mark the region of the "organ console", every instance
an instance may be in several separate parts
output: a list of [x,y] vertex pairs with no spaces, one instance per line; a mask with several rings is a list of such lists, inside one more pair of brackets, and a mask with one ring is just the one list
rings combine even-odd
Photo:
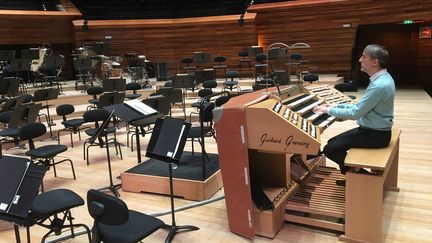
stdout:
[[[278,92],[274,87],[265,92],[261,90],[232,98],[223,108],[218,108],[214,110],[219,159],[223,180],[230,231],[253,239],[255,234],[273,238],[285,221],[289,221],[322,227],[343,232],[344,228],[342,223],[344,204],[344,188],[336,186],[334,181],[343,177],[336,169],[325,166],[325,157],[319,154],[321,133],[337,119],[327,114],[313,114],[313,107],[321,104],[348,103],[352,100],[333,88],[325,85],[312,85],[304,87],[297,85],[282,86]],[[320,217],[331,217],[333,221],[318,220],[299,216],[306,213]],[[259,204],[271,202],[270,208]],[[268,199],[261,200],[262,191]]]

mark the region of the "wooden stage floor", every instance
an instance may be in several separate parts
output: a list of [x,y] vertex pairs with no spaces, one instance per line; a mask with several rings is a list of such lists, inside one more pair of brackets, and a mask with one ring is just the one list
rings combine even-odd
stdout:
[[[400,192],[388,192],[384,201],[383,226],[383,242],[432,242],[432,125],[432,99],[426,92],[420,89],[398,89],[396,94],[395,111],[395,126],[402,129],[400,149],[399,170],[399,182]],[[69,165],[64,163],[58,166],[58,173],[60,177],[54,178],[52,170],[48,171],[45,177],[45,190],[57,188],[68,188],[76,192],[85,198],[87,191],[91,188],[100,188],[108,185],[108,175],[105,151],[94,146],[90,151],[90,163],[88,167],[82,157],[82,147],[83,141],[78,141],[78,136],[74,135],[75,146],[63,154],[73,159],[76,171],[77,180],[73,180]],[[251,241],[229,231],[224,199],[213,203],[203,206],[176,213],[177,225],[183,225],[188,224],[198,226],[200,230],[176,235],[174,242],[249,242]],[[337,234],[316,229],[285,223],[280,231],[273,240],[257,236],[253,242],[338,242]],[[120,191],[121,199],[125,201],[130,209],[148,213],[168,210],[170,206],[169,197],[165,196],[146,193],[128,193]],[[112,151],[112,161],[113,171],[115,176],[137,164],[136,152],[130,152],[129,148],[123,147],[124,160],[118,160]],[[331,137],[356,125],[353,121],[336,122],[322,134],[322,146]],[[92,220],[88,213],[87,208],[83,206],[73,210],[75,222],[84,223],[91,227]],[[46,229],[34,225],[31,229],[31,241],[39,242]],[[167,231],[159,230],[145,240],[148,242],[163,242],[167,235]],[[0,231],[0,243],[15,242],[13,230]],[[213,139],[208,138],[206,143],[208,151],[213,152],[217,151],[216,145]],[[174,201],[177,208],[194,202],[178,198]],[[23,154],[24,150],[12,148],[3,152],[10,154]],[[87,238],[83,235],[66,242],[87,242]],[[126,144],[125,128],[121,128],[120,133],[120,142]],[[45,140],[41,142],[36,142],[36,146],[55,142],[51,140]],[[159,217],[167,223],[171,222],[170,215]],[[145,150],[149,135],[142,141],[142,149]],[[21,239],[25,240],[25,229],[21,227]],[[224,194],[223,189],[216,193],[215,198]],[[64,137],[61,141],[69,144],[69,137]],[[360,96],[362,92],[360,91],[352,94]],[[188,141],[186,150],[190,150],[190,145]],[[327,164],[334,167],[333,161]]]

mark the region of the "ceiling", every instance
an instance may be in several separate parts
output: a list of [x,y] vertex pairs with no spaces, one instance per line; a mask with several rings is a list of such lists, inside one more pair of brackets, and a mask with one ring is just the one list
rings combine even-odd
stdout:
[[[243,14],[251,3],[256,4],[274,2],[280,2],[281,0],[208,0],[115,0],[65,0],[73,3],[83,16],[87,20],[98,19],[151,19],[195,17],[229,15],[236,14]],[[17,10],[57,11],[65,11],[59,0],[28,0],[12,1],[0,0],[0,9]]]

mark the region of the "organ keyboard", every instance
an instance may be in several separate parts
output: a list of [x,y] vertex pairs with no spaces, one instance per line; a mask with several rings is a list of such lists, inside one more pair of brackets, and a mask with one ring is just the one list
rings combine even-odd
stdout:
[[[337,119],[327,114],[317,114],[312,111],[314,107],[321,104],[344,103],[352,102],[349,98],[333,88],[325,85],[304,87],[292,85],[281,88],[279,92],[274,88],[265,93],[261,90],[239,96],[233,98],[221,108],[215,109],[214,113],[217,118],[215,124],[220,164],[223,180],[230,231],[252,238],[257,234],[273,238],[285,220],[300,222],[290,213],[297,210],[301,212],[314,212],[329,211],[330,205],[324,202],[319,202],[320,195],[324,195],[323,188],[328,187],[327,192],[340,193],[334,185],[334,180],[343,177],[334,169],[325,167],[325,157],[319,155],[321,133]],[[255,193],[250,186],[251,180],[254,185],[258,184],[273,206],[271,210],[259,210],[260,206],[253,204],[251,194]],[[320,224],[335,230],[343,231],[343,224]],[[339,210],[332,210],[331,216],[340,216],[344,213]],[[338,205],[343,203],[338,200]]]

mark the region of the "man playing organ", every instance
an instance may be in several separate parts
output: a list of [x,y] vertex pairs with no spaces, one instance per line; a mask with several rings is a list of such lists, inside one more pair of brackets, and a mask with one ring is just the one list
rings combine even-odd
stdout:
[[[314,112],[319,113],[325,113],[341,119],[347,119],[356,120],[359,127],[349,130],[330,139],[323,150],[324,155],[338,164],[343,175],[349,169],[344,163],[347,152],[350,148],[380,148],[388,146],[391,138],[391,130],[393,122],[395,87],[394,80],[386,69],[389,58],[388,51],[382,46],[374,44],[370,44],[364,48],[363,54],[359,61],[361,64],[361,70],[370,76],[370,82],[364,94],[356,104],[342,104],[322,105],[314,107]],[[336,185],[345,186],[345,180],[337,180]],[[361,169],[360,173],[368,173],[368,171]]]

